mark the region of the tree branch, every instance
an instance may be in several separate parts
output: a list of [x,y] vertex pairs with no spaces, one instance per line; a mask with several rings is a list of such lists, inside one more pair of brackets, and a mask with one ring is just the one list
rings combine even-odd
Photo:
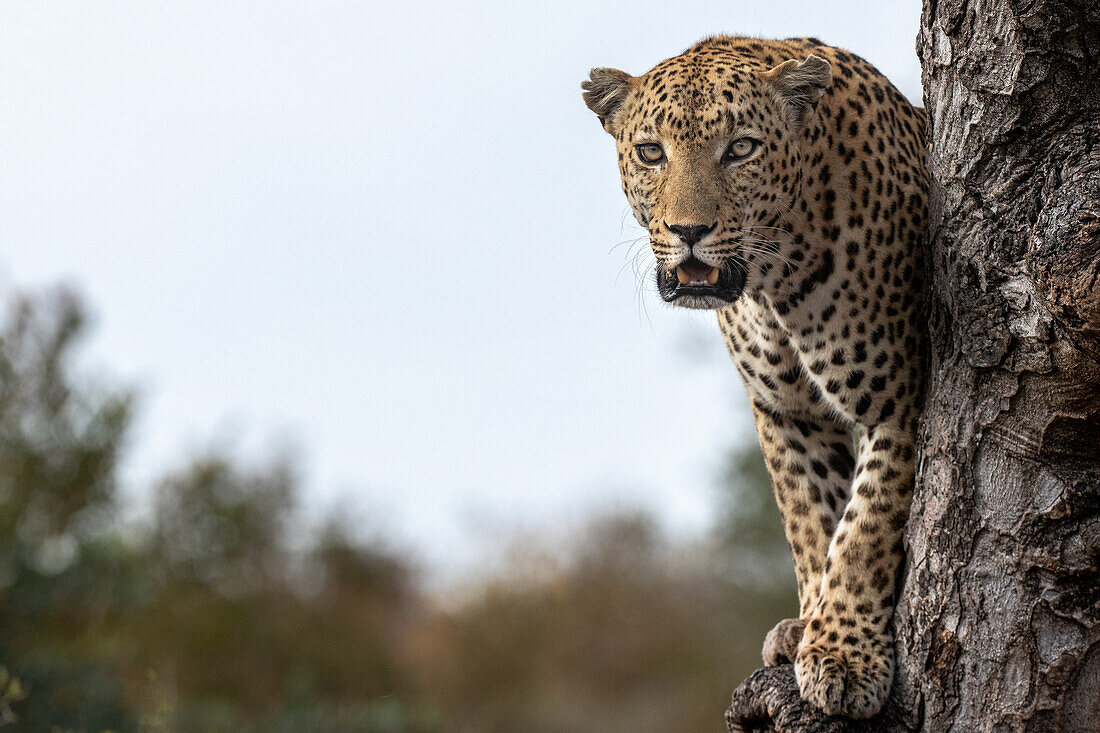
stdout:
[[869,733],[886,730],[903,730],[897,723],[896,717],[887,711],[868,720],[854,721],[841,716],[827,716],[801,699],[792,664],[757,669],[733,693],[731,704],[725,715],[729,733]]

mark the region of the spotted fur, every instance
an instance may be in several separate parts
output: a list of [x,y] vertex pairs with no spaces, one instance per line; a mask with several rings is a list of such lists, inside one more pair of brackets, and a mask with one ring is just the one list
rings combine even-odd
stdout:
[[[926,224],[925,118],[875,68],[859,57],[811,38],[777,41],[719,36],[701,42],[638,78],[612,69],[593,69],[585,100],[616,140],[623,188],[638,221],[647,228],[657,262],[655,274],[662,297],[683,306],[715,309],[730,354],[746,385],[797,574],[801,619],[780,623],[764,648],[768,664],[792,656],[802,696],[825,712],[865,719],[880,710],[893,677],[893,644],[888,625],[912,488],[914,439],[923,380],[922,265],[920,244]],[[676,288],[682,266],[722,273],[716,286]],[[642,161],[637,145],[658,144],[666,157],[656,165]],[[730,158],[731,143],[748,139],[759,143],[749,157]]]

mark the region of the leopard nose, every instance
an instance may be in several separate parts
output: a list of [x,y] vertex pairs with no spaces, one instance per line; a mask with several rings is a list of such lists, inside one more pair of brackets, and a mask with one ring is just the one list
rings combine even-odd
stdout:
[[696,244],[706,235],[714,231],[716,224],[706,225],[670,225],[666,223],[665,225],[668,230],[676,234],[684,244],[690,247]]

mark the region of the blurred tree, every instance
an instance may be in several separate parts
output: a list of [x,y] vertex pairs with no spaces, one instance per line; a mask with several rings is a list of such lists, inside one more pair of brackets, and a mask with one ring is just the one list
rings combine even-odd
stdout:
[[59,290],[39,298],[17,298],[0,332],[0,659],[23,682],[0,689],[0,726],[13,711],[22,730],[222,732],[358,731],[363,733],[715,731],[730,684],[755,666],[763,632],[788,612],[794,595],[788,556],[757,449],[732,454],[719,531],[697,542],[672,542],[645,513],[604,517],[561,546],[527,539],[506,568],[445,603],[421,591],[411,560],[379,543],[363,543],[345,512],[311,531],[296,504],[299,481],[291,461],[279,458],[251,468],[227,453],[199,456],[154,485],[150,517],[136,526],[119,525],[118,478],[133,402],[130,392],[82,377],[75,360],[86,321],[78,298]]
[[87,326],[84,311],[74,294],[61,290],[40,298],[16,297],[0,333],[0,658],[15,670],[26,686],[27,698],[13,705],[28,730],[49,730],[52,725],[76,729],[134,729],[136,720],[125,711],[120,678],[104,659],[125,654],[126,641],[119,632],[119,611],[133,604],[140,590],[130,550],[112,533],[117,485],[115,471],[129,423],[132,398],[128,390],[101,386],[74,373],[75,349]]
[[409,567],[389,553],[357,543],[346,526],[333,520],[308,544],[303,557],[290,550],[310,537],[292,503],[298,484],[291,466],[277,462],[253,471],[244,470],[225,457],[207,457],[166,479],[158,488],[148,559],[160,578],[159,594],[146,623],[137,623],[146,665],[171,686],[172,705],[167,725],[174,731],[264,731],[279,730],[416,731],[435,730],[432,711],[414,706],[415,686],[405,665],[403,648],[422,609]]
[[71,291],[59,290],[36,297],[16,297],[0,332],[0,657],[23,683],[4,686],[0,712],[16,714],[24,730],[125,731],[148,729],[180,731],[313,730],[384,731],[438,730],[437,714],[406,702],[414,695],[411,672],[403,666],[410,626],[425,615],[408,566],[384,550],[355,543],[348,528],[334,521],[312,542],[293,506],[298,483],[289,461],[279,460],[250,471],[228,456],[204,456],[161,481],[155,491],[152,519],[148,527],[122,527],[117,521],[118,466],[125,447],[133,401],[130,391],[93,382],[80,374],[75,359],[88,322],[81,302]]
[[773,494],[763,455],[756,440],[729,451],[715,530],[721,571],[729,580],[740,587],[751,587],[756,591],[789,599],[789,606],[797,611],[797,589],[790,553],[783,530],[780,516]]
[[[452,731],[655,732],[720,730],[720,714],[731,683],[757,666],[762,635],[792,606],[793,585],[769,583],[749,569],[753,560],[736,554],[743,537],[721,533],[716,540],[686,545],[674,544],[662,537],[653,518],[640,514],[596,520],[559,556],[560,565],[551,571],[520,564],[493,580],[449,618],[450,664],[438,666],[434,688],[446,695],[442,701]],[[763,513],[764,501],[729,509],[748,535],[779,533],[779,543],[772,548],[782,556],[766,558],[774,567],[791,561],[780,531],[757,525],[777,518]],[[738,462],[731,474],[742,487]],[[764,484],[752,490],[769,491],[765,473]]]
[[166,478],[156,489],[150,550],[156,562],[173,580],[208,585],[221,595],[239,597],[279,586],[285,582],[289,561],[286,538],[294,523],[291,516],[296,480],[290,465],[280,461],[255,471],[244,471],[225,456],[201,457],[182,470]]

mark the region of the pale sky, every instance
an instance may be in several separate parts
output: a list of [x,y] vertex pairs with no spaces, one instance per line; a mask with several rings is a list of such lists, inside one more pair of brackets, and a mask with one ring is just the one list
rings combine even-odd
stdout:
[[98,322],[89,346],[91,364],[139,386],[144,396],[126,475],[136,503],[152,478],[201,449],[222,443],[247,456],[287,441],[301,448],[307,507],[314,512],[349,501],[369,531],[382,531],[442,568],[470,565],[501,532],[575,526],[594,511],[641,506],[656,512],[674,532],[692,533],[709,525],[723,452],[736,441],[753,439],[740,380],[725,355],[713,316],[668,309],[632,273],[624,242],[641,234],[622,198],[612,141],[581,101],[579,84],[592,66],[614,66],[639,74],[708,34],[723,32],[778,37],[812,35],[865,56],[919,104],[920,72],[914,48],[921,4],[917,2],[559,2],[551,3],[213,2],[30,2],[0,4],[0,285],[5,293],[64,281],[85,293]]

